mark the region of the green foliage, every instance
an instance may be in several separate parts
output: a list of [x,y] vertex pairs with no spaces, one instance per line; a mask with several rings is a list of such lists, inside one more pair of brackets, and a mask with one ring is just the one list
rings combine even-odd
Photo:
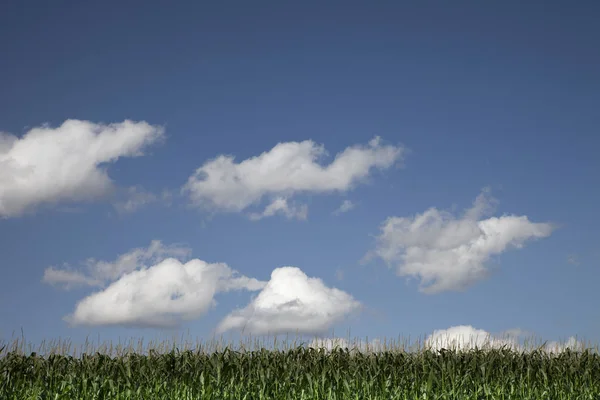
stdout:
[[173,349],[160,353],[152,348],[146,355],[130,352],[115,356],[100,353],[84,354],[77,358],[70,355],[53,354],[42,356],[34,352],[27,355],[14,349],[0,358],[0,399],[5,400],[40,399],[44,400],[79,399],[143,400],[158,399],[206,400],[211,399],[294,399],[355,399],[359,400],[374,399],[501,400],[516,399],[555,400],[600,399],[600,356],[587,350],[581,352],[565,351],[556,355],[540,350],[522,352],[506,349],[475,349],[467,351],[450,350],[409,352],[390,349],[377,352],[360,352],[337,348],[332,351],[297,346],[286,350],[233,350],[229,348],[212,352]]

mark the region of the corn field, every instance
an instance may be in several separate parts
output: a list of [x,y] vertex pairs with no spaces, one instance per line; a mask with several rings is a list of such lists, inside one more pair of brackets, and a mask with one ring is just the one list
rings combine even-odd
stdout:
[[237,349],[219,344],[210,348],[180,348],[175,345],[161,344],[144,349],[140,343],[137,348],[130,344],[127,348],[107,346],[94,350],[84,349],[78,357],[76,351],[70,355],[70,346],[61,343],[52,345],[50,351],[41,354],[42,350],[26,352],[24,343],[17,341],[10,345],[0,343],[0,400],[10,400],[159,399],[165,400],[260,399],[294,400],[323,399],[387,400],[392,399],[412,400],[423,399],[456,400],[510,399],[553,400],[600,399],[600,355],[587,347],[581,351],[569,349],[556,353],[534,348],[522,351],[506,348],[443,349],[435,350],[428,348],[408,352],[405,346],[386,343],[376,350],[354,345],[350,348],[296,345],[279,348],[268,349],[263,346],[254,350],[243,345]]

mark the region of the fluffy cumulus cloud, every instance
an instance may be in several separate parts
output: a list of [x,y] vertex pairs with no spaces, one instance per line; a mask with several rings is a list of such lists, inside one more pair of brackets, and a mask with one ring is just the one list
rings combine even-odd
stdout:
[[43,126],[31,129],[20,138],[16,136],[0,132],[0,217],[16,217],[43,204],[51,205],[61,202],[88,201],[105,195],[113,189],[113,184],[103,165],[115,161],[120,158],[141,156],[146,147],[164,138],[163,128],[143,122],[126,121],[107,125],[78,120],[67,120],[61,126],[54,128]]
[[192,203],[200,207],[219,211],[240,212],[258,203],[265,197],[287,197],[297,193],[305,192],[320,193],[337,191],[342,192],[348,191],[361,181],[368,177],[374,168],[382,170],[391,167],[403,157],[404,149],[398,146],[382,145],[379,137],[375,137],[367,146],[352,146],[339,153],[330,164],[323,166],[317,162],[327,154],[322,145],[318,145],[312,141],[279,143],[269,151],[257,156],[236,163],[233,156],[223,155],[207,162],[195,171],[181,190],[188,195]]
[[306,333],[321,333],[350,313],[359,309],[362,305],[342,290],[326,287],[320,279],[307,277],[300,269],[293,267],[278,268],[273,271],[269,283],[240,275],[223,263],[210,263],[197,259],[186,261],[190,254],[189,248],[178,246],[166,246],[156,239],[146,248],[137,248],[119,256],[113,261],[86,260],[84,271],[65,268],[50,267],[45,270],[43,281],[49,284],[62,286],[66,288],[85,285],[102,288],[78,302],[73,313],[64,318],[72,325],[115,325],[149,327],[175,326],[183,321],[198,318],[216,304],[214,297],[218,293],[236,290],[261,291],[246,308],[232,312],[220,324],[217,330],[223,332],[232,329],[245,328],[248,333],[254,334],[295,332]]
[[243,289],[253,291],[263,288],[265,283],[252,278],[237,275],[226,264],[220,263],[211,264],[196,258],[185,263],[173,258],[168,258],[150,267],[126,273],[105,289],[86,297],[77,304],[74,312],[64,319],[73,325],[111,325],[161,327],[176,326],[182,321],[198,318],[216,304],[214,298],[217,293]]
[[233,311],[222,320],[216,329],[217,333],[222,333],[229,330],[238,329],[247,334],[258,335],[270,334],[274,335],[288,333],[311,334],[320,334],[326,331],[335,323],[352,313],[361,309],[362,305],[350,295],[338,289],[326,287],[319,278],[310,278],[297,267],[282,267],[274,270],[271,275],[271,279],[262,290],[247,307]]
[[550,223],[535,223],[530,221],[527,216],[507,215],[485,218],[493,211],[495,202],[486,188],[477,198],[471,208],[466,211],[462,217],[456,217],[450,213],[433,208],[412,217],[390,217],[382,225],[376,249],[367,257],[378,256],[390,265],[397,265],[397,275],[420,278],[419,290],[429,294],[447,291],[460,291],[485,278],[490,274],[486,263],[491,257],[502,253],[510,248],[520,248],[529,240],[548,237],[555,227]]

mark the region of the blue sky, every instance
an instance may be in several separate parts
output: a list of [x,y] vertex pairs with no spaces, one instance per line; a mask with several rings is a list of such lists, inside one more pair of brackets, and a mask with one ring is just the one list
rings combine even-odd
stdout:
[[491,3],[455,2],[343,2],[251,3],[158,2],[30,3],[4,2],[0,16],[0,249],[4,279],[0,280],[0,337],[10,341],[13,331],[34,343],[58,338],[114,340],[185,332],[208,340],[216,330],[237,339],[241,327],[259,334],[266,329],[332,336],[372,338],[423,337],[434,332],[526,332],[545,340],[565,340],[573,335],[600,344],[600,315],[597,309],[599,198],[600,93],[599,8],[597,2],[501,2]]

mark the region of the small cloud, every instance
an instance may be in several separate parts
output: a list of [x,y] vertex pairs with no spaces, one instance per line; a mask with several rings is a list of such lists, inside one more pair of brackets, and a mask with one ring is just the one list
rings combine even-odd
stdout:
[[172,206],[173,198],[174,197],[172,191],[168,190],[169,189],[164,189],[162,192],[160,197],[163,203],[168,207]]
[[336,279],[340,281],[344,279],[344,271],[342,269],[338,268],[335,273],[336,277]]
[[293,205],[291,207],[285,197],[277,197],[268,205],[262,213],[253,213],[249,214],[249,218],[254,221],[256,221],[266,217],[270,217],[275,215],[280,214],[284,215],[287,219],[292,219],[307,220],[308,208],[306,205],[297,206]]
[[43,282],[54,286],[57,285],[62,284],[65,290],[69,290],[76,287],[83,286],[103,286],[104,282],[84,275],[82,272],[56,269],[53,267],[49,267],[44,271]]
[[576,266],[580,265],[580,263],[579,259],[576,254],[572,254],[568,256],[567,261],[570,265]]
[[361,309],[362,305],[350,295],[338,289],[326,287],[319,278],[310,278],[297,267],[281,267],[274,270],[269,281],[264,288],[250,304],[244,308],[233,311],[220,322],[216,330],[218,334],[234,329],[238,329],[247,334],[255,335],[293,333],[298,332],[302,334],[317,334],[325,332],[334,324],[353,312]]
[[476,199],[472,207],[466,211],[462,217],[456,217],[450,213],[431,208],[412,217],[390,217],[381,225],[381,233],[377,238],[377,248],[365,256],[364,261],[377,256],[389,265],[396,264],[397,275],[420,278],[419,290],[424,293],[431,294],[447,291],[461,291],[489,276],[490,272],[486,265],[487,261],[494,255],[500,254],[511,248],[522,248],[527,241],[547,237],[556,229],[552,223],[533,223],[525,216],[508,215],[484,218],[492,212],[496,201],[489,196],[489,190],[485,189]]
[[171,206],[173,197],[171,191],[164,189],[160,195],[157,195],[146,190],[140,186],[133,186],[126,189],[121,195],[122,199],[114,202],[113,205],[116,210],[121,214],[132,213],[147,205],[155,203],[161,203],[167,207]]
[[332,213],[335,215],[339,215],[343,213],[347,212],[355,208],[355,204],[352,201],[348,200],[344,200],[338,209],[337,209]]
[[131,213],[146,205],[156,202],[158,198],[155,194],[149,192],[139,186],[135,186],[127,189],[126,198],[125,200],[116,202],[114,204],[115,209],[120,213]]

